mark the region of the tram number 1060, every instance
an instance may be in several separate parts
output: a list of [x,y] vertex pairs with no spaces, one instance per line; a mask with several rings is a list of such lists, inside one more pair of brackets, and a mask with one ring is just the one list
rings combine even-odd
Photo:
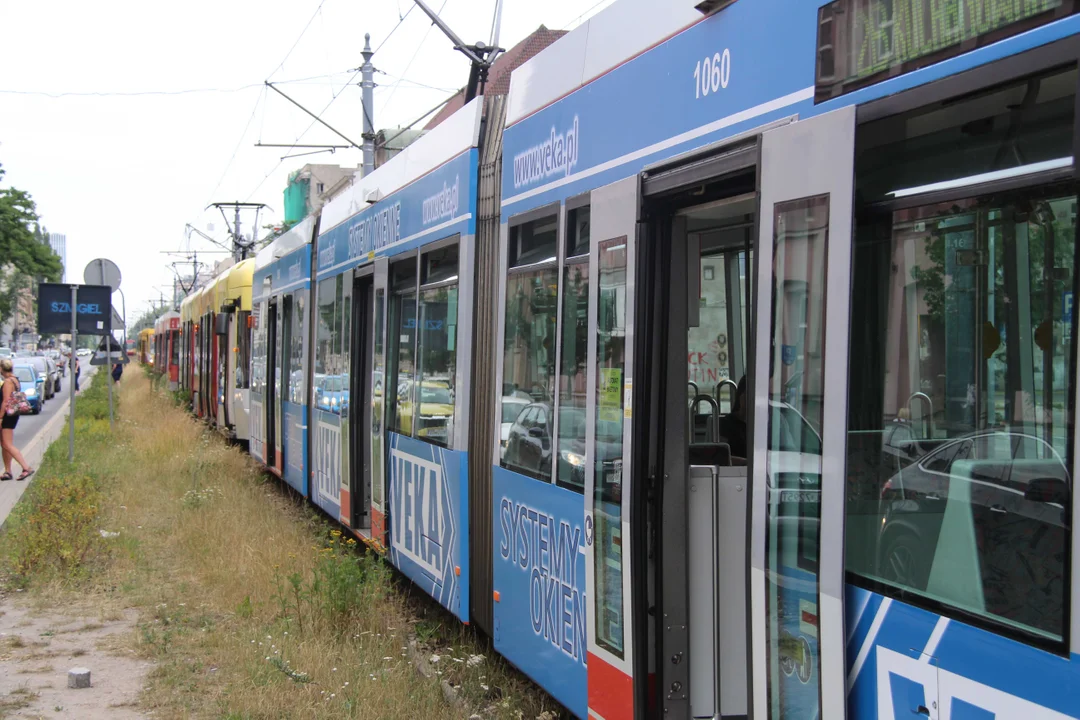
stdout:
[[731,67],[731,55],[729,49],[724,49],[722,53],[717,51],[712,57],[707,57],[697,62],[694,72],[696,99],[700,98],[727,88],[730,79]]

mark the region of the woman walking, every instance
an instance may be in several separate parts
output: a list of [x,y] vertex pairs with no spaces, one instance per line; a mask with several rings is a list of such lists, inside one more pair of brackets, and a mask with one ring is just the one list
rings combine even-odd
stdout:
[[9,413],[13,406],[15,393],[21,391],[19,380],[13,375],[13,364],[11,358],[2,358],[0,362],[0,377],[2,377],[2,400],[0,406],[3,410],[3,417],[0,423],[0,442],[5,472],[0,476],[0,480],[12,480],[13,476],[11,470],[12,460],[18,463],[23,470],[17,480],[24,481],[34,473],[34,469],[30,467],[14,443],[13,433],[20,416],[17,409]]

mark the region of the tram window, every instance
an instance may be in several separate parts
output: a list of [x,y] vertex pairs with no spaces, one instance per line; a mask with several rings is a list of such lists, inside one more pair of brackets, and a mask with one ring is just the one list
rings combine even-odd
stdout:
[[424,283],[420,289],[420,365],[419,412],[416,431],[417,437],[447,448],[452,443],[456,400],[455,393],[456,351],[458,307],[458,245],[424,254],[422,263]]
[[595,603],[596,619],[595,638],[598,645],[623,658],[624,646],[623,545],[621,534],[623,507],[622,485],[623,469],[623,410],[626,352],[627,237],[621,237],[600,242],[597,284],[598,296],[597,359],[596,428],[594,479],[594,514],[596,545],[596,562],[594,566],[596,589]]
[[281,367],[281,382],[279,398],[284,402],[295,402],[292,390],[293,372],[292,357],[293,311],[293,295],[285,295],[282,304],[282,318],[281,325],[282,331],[279,337],[280,348],[279,357],[284,358]]
[[[913,603],[929,602],[935,610],[954,608],[965,621],[977,616],[990,626],[1052,642],[1064,641],[1071,543],[1067,512],[1071,505],[1069,398],[1074,395],[1076,329],[1066,302],[1074,287],[1077,201],[1075,187],[1032,172],[1028,186],[990,196],[935,202],[933,195],[921,206],[859,213],[854,248],[849,386],[861,390],[849,396],[845,562],[850,577]],[[1075,69],[997,89],[952,107],[877,122],[904,122],[901,140],[883,152],[897,158],[892,173],[874,153],[859,154],[856,169],[857,196],[874,197],[882,189],[947,182],[973,184],[955,176],[1070,156]],[[892,425],[906,426],[912,442],[883,444],[885,429]],[[859,129],[877,138],[883,127]]]
[[588,256],[590,248],[591,209],[588,205],[569,210],[567,214],[566,257]]
[[305,310],[308,294],[308,290],[298,290],[293,295],[293,321],[290,339],[290,370],[291,374],[290,385],[294,404],[307,404],[304,358],[305,338],[304,326]]
[[556,484],[578,492],[584,492],[585,476],[587,392],[588,378],[587,361],[588,335],[589,273],[588,256],[583,261],[564,265],[562,289],[561,341],[559,383],[558,452],[556,475]]
[[381,509],[383,501],[383,437],[382,428],[384,399],[386,395],[385,386],[385,363],[383,334],[385,319],[385,290],[380,288],[375,290],[374,305],[374,330],[372,384],[372,443],[371,454],[373,478],[371,488],[373,505]]
[[315,353],[315,365],[313,379],[314,404],[316,409],[332,413],[331,393],[328,389],[328,378],[335,374],[335,345],[340,345],[338,338],[340,327],[340,307],[337,301],[338,291],[342,280],[341,276],[320,280],[317,289],[318,305]]
[[[352,277],[340,276],[341,280],[339,296],[339,304],[342,321],[340,335],[341,339],[340,362],[338,375],[341,388],[338,392],[338,404],[336,412],[341,415],[344,421],[348,420],[349,415],[351,354],[352,308]],[[348,443],[343,442],[341,451],[346,458]],[[347,461],[343,468],[348,468]]]
[[[799,619],[808,608],[819,607],[818,548],[820,537],[821,454],[825,381],[824,345],[827,277],[825,263],[829,239],[830,195],[821,195],[779,203],[769,209],[774,220],[772,280],[770,373],[765,381],[768,400],[766,472],[767,483],[766,580],[767,616],[782,619],[769,627],[769,646],[780,650],[771,654],[768,669],[770,704],[775,710],[804,683],[784,669],[792,660],[792,648],[803,659],[818,659],[819,639],[805,632]],[[800,696],[797,715],[811,717],[820,715],[820,698],[817,692]]]
[[249,326],[250,311],[239,311],[237,316],[235,346],[237,350],[237,356],[235,386],[238,389],[246,389],[250,387],[251,340],[252,332]]
[[509,242],[509,267],[517,267],[555,260],[557,251],[558,215],[551,215],[511,227]]
[[[549,408],[554,407],[554,398],[558,271],[554,264],[544,267],[512,272],[507,279],[503,366],[503,412],[508,404],[517,405],[522,399]],[[508,428],[507,444],[500,460],[501,466],[547,482],[551,481],[552,447],[550,431],[546,425],[533,424],[527,428],[520,423],[514,423]]]
[[416,258],[393,264],[390,269],[390,306],[388,376],[386,395],[390,405],[388,414],[390,429],[404,435],[414,435],[414,406],[416,399],[416,363],[417,293]]

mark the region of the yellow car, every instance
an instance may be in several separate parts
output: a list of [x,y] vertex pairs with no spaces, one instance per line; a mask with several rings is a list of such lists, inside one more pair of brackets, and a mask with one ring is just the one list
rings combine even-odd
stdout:
[[407,431],[415,431],[415,436],[448,447],[453,425],[454,405],[453,391],[447,381],[429,380],[420,382],[420,411],[417,428],[413,428],[414,381],[405,381],[399,385],[398,396],[398,411],[400,419],[399,427]]

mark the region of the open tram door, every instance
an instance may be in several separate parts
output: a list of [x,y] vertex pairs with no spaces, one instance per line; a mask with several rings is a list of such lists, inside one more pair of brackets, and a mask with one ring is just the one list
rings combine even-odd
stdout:
[[267,353],[268,363],[265,384],[267,388],[265,402],[265,462],[268,468],[278,468],[278,444],[280,440],[280,392],[281,388],[280,371],[280,344],[279,337],[278,304],[277,299],[271,299],[267,305]]
[[[640,224],[632,286],[635,380],[626,417],[635,416],[628,459],[635,485],[630,490],[628,547],[638,580],[629,591],[632,604],[633,692],[635,717],[803,719],[845,718],[843,603],[844,464],[854,124],[854,110],[843,110],[806,121],[785,120],[647,168],[640,177]],[[594,237],[602,238],[598,194],[594,191]],[[590,655],[590,704],[594,707],[593,659]]]
[[372,375],[374,334],[373,329],[373,276],[370,271],[361,275],[359,270],[352,287],[351,367],[348,371],[351,381],[344,385],[349,398],[343,417],[348,418],[348,455],[351,460],[348,464],[349,514],[347,520],[353,529],[366,534],[371,531],[372,445]]
[[754,371],[752,375],[753,419],[752,496],[750,520],[750,587],[752,698],[755,718],[843,718],[846,714],[845,634],[843,601],[846,440],[854,164],[855,108],[849,107],[764,132],[761,139],[760,188]]

